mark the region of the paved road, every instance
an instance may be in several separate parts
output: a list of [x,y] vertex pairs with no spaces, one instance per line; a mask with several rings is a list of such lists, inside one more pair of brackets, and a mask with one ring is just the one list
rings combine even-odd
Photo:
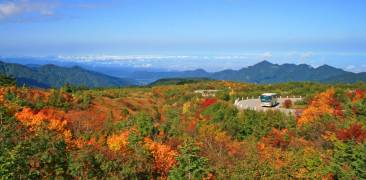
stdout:
[[253,99],[237,100],[235,104],[234,105],[240,110],[246,109],[250,109],[258,111],[275,110],[279,110],[283,112],[288,113],[294,114],[296,110],[292,109],[287,109],[282,107],[283,102],[288,99],[290,99],[293,103],[302,99],[303,98],[281,98],[279,99],[278,100],[279,104],[277,106],[273,107],[261,107],[259,99]]

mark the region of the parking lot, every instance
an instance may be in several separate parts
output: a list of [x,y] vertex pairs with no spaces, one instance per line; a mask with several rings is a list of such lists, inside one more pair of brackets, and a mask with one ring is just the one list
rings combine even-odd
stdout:
[[260,101],[260,99],[244,99],[235,101],[235,104],[234,104],[239,110],[248,109],[259,111],[274,110],[279,110],[283,112],[288,113],[294,114],[295,113],[295,109],[289,109],[282,107],[283,102],[288,99],[292,101],[292,103],[296,103],[294,102],[299,101],[303,98],[292,98],[288,97],[290,98],[279,98],[278,100],[279,104],[273,107],[262,107]]

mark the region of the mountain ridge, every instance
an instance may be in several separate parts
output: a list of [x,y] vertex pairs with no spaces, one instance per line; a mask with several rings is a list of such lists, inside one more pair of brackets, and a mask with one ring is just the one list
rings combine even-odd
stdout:
[[[90,87],[104,87],[137,85],[132,79],[140,82],[137,84],[149,84],[160,79],[175,78],[207,78],[215,80],[226,80],[238,82],[246,82],[251,83],[266,84],[288,82],[300,82],[305,81],[329,83],[353,83],[359,81],[366,81],[366,73],[355,73],[346,71],[342,69],[333,67],[325,64],[318,67],[314,67],[307,64],[290,64],[292,63],[276,64],[265,60],[253,65],[236,70],[228,69],[216,72],[208,72],[200,68],[194,70],[180,71],[132,71],[126,74],[123,78],[114,76],[109,73],[105,73],[88,69],[81,65],[76,65],[65,67],[53,64],[35,65],[37,64],[24,65],[13,63],[8,63],[0,61],[0,73],[13,76],[17,79],[19,85],[25,84],[31,86],[48,88],[51,87],[59,87],[66,83],[77,85],[84,85]],[[120,69],[122,74],[124,69]]]
[[92,87],[112,87],[134,85],[135,83],[131,80],[127,79],[123,79],[84,69],[78,66],[68,67],[63,67],[52,64],[49,64],[29,67],[29,66],[13,63],[7,63],[0,60],[0,73],[9,76],[13,76],[17,81],[18,85],[25,85],[35,87],[47,88],[54,87],[60,87],[67,83],[72,85]]
[[366,81],[366,73],[355,73],[346,71],[342,69],[333,67],[329,65],[325,64],[318,67],[314,67],[307,64],[300,64],[298,65],[289,63],[281,64],[275,64],[265,60],[256,64],[236,70],[228,69],[216,72],[208,72],[202,69],[191,70],[187,71],[159,72],[151,72],[145,71],[141,72],[135,72],[130,76],[126,77],[135,77],[138,79],[146,79],[151,78],[152,82],[159,79],[170,78],[207,78],[219,80],[227,80],[241,82],[258,83],[262,84],[267,83],[276,83],[298,81],[306,81],[330,83],[335,83],[340,82],[344,83],[362,81]]

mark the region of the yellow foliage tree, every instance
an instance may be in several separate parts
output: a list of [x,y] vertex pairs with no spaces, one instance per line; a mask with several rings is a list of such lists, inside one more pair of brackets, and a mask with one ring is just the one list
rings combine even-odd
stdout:
[[244,153],[243,150],[242,143],[238,141],[234,140],[225,132],[215,125],[206,124],[202,124],[198,130],[199,138],[202,142],[204,144],[204,148],[210,149],[215,152],[215,151],[220,152],[218,155],[219,156],[223,154],[219,154],[225,152],[229,154],[230,156],[237,155]]
[[115,151],[121,151],[125,150],[129,143],[128,141],[129,131],[125,131],[119,134],[110,136],[107,140],[107,144],[110,150]]
[[184,114],[189,112],[190,110],[191,105],[190,102],[187,102],[183,104],[183,109],[182,110]]

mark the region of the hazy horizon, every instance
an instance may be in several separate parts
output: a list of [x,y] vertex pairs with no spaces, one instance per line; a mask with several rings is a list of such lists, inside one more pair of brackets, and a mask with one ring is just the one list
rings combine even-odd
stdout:
[[273,58],[252,54],[251,58],[243,55],[227,56],[173,56],[141,55],[119,56],[102,55],[100,56],[27,56],[0,56],[0,61],[11,63],[15,63],[27,65],[35,65],[54,64],[64,66],[68,66],[81,65],[82,67],[97,68],[111,68],[115,69],[119,67],[122,71],[128,69],[138,71],[155,71],[159,72],[178,71],[185,71],[202,69],[208,72],[216,72],[226,70],[237,70],[260,63],[261,62],[266,61],[273,64],[283,65],[284,64],[293,64],[297,65],[302,64],[310,65],[314,68],[324,65],[328,65],[348,71],[357,73],[362,72],[366,69],[366,63],[359,66],[350,65],[346,67],[342,67],[342,64],[337,64],[320,61],[299,61],[281,60],[270,60]]

